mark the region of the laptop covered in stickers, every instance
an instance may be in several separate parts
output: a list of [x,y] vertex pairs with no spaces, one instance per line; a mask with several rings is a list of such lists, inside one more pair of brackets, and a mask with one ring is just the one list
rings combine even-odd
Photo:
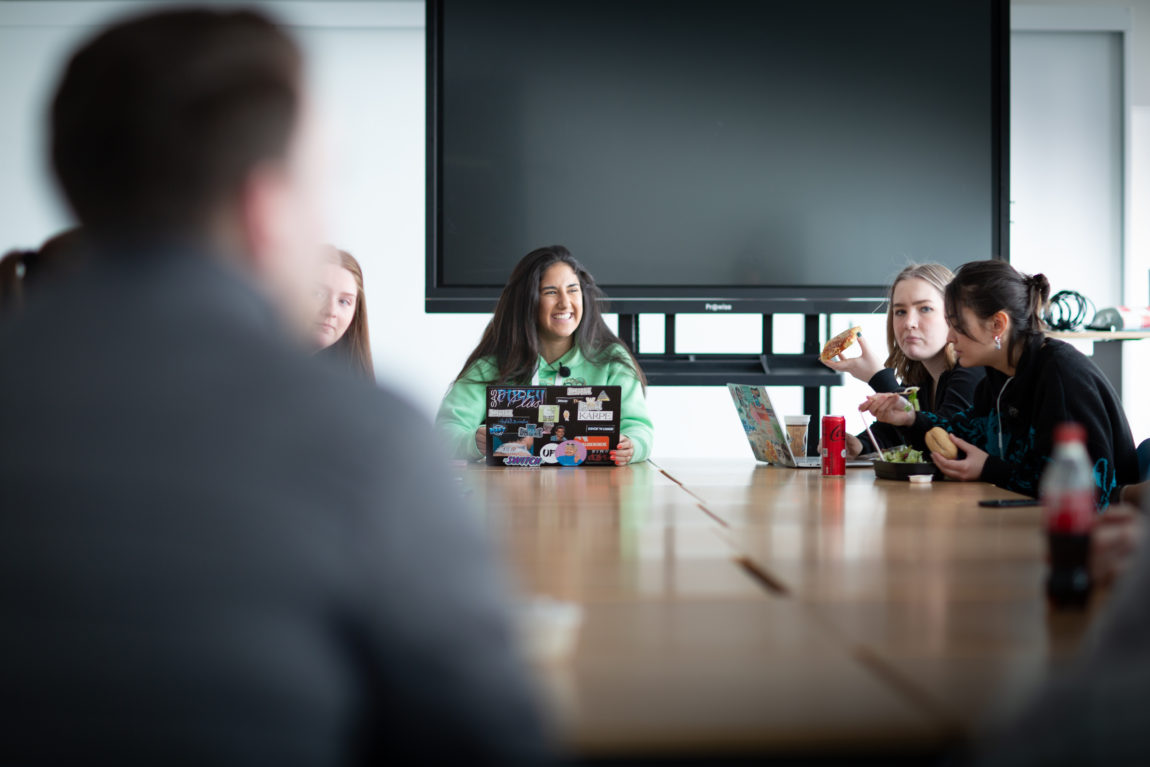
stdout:
[[487,464],[513,466],[610,466],[610,452],[617,447],[620,437],[621,386],[507,386],[487,385],[486,392]]

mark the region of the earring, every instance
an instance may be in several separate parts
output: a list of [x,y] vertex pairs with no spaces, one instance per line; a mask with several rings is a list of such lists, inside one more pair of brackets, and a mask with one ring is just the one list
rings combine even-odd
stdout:
[[994,338],[994,346],[996,350],[1001,350],[1001,345],[1000,336],[996,335]]

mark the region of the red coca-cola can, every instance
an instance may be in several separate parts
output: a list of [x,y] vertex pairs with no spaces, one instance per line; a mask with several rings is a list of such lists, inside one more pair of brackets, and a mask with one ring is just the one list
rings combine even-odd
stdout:
[[821,426],[821,441],[822,445],[821,454],[821,467],[823,476],[845,476],[846,460],[846,447],[845,432],[846,420],[844,416],[827,415],[822,417]]

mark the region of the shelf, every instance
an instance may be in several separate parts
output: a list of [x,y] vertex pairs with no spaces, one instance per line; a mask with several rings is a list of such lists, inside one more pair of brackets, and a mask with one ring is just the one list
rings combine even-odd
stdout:
[[1142,340],[1150,338],[1150,330],[1125,330],[1121,331],[1047,331],[1047,336],[1067,340],[1108,342],[1107,341]]
[[810,355],[700,355],[639,355],[638,360],[650,384],[664,386],[705,386],[732,383],[773,386],[819,387],[841,385],[844,376],[827,368]]

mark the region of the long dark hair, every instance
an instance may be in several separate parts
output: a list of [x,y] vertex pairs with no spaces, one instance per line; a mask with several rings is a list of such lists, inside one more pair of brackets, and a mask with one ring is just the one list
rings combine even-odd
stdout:
[[560,261],[570,266],[579,279],[582,299],[582,315],[574,340],[584,358],[593,365],[605,365],[614,360],[629,364],[645,388],[646,379],[637,361],[603,320],[601,303],[605,296],[590,273],[563,246],[554,245],[534,250],[523,257],[513,270],[496,306],[493,317],[487,326],[479,343],[470,355],[455,380],[460,382],[478,360],[489,357],[495,359],[496,380],[473,382],[515,385],[529,383],[535,371],[540,353],[538,322],[539,290],[544,271]]
[[1012,363],[1016,362],[1015,349],[1030,341],[1044,336],[1046,326],[1043,317],[1050,295],[1049,281],[1043,274],[1027,275],[1020,272],[1004,261],[987,260],[967,263],[960,267],[946,289],[945,303],[948,322],[955,331],[970,337],[961,316],[961,307],[968,307],[980,320],[987,320],[999,311],[1004,311],[1011,318],[1011,331],[1007,343],[1007,354]]
[[351,323],[341,338],[320,353],[344,362],[355,375],[373,381],[375,377],[370,343],[364,282],[362,270],[357,260],[347,252],[331,247],[327,256],[329,262],[340,266],[353,275],[356,285],[356,304]]
[[35,251],[28,251],[16,249],[6,253],[0,261],[0,312],[12,311],[20,306],[23,296],[23,280],[26,273],[26,263],[35,257]]
[[85,236],[80,226],[62,231],[47,240],[36,250],[13,250],[0,259],[0,312],[14,311],[22,305],[27,287],[31,285],[35,289],[40,281],[55,278],[74,270],[88,259]]

